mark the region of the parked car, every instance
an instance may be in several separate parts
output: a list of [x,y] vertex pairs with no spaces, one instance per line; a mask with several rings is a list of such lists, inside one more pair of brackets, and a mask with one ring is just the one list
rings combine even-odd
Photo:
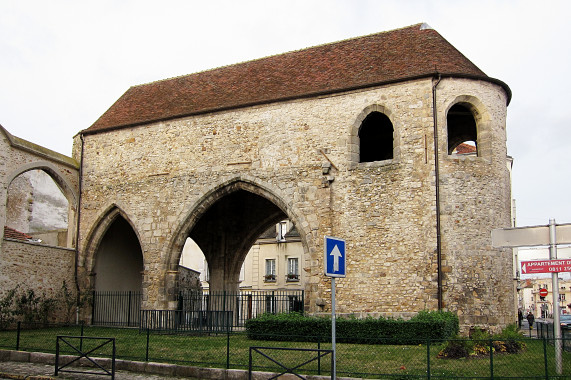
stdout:
[[571,314],[564,314],[560,316],[560,324],[562,328],[571,328]]

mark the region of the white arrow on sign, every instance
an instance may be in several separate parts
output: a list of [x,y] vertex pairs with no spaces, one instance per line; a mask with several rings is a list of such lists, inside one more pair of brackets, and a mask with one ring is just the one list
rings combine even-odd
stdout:
[[522,267],[522,273],[525,274],[527,273],[526,264],[523,264]]
[[330,254],[331,257],[332,255],[334,259],[333,266],[334,272],[338,272],[339,270],[339,258],[343,257],[337,245],[335,245]]

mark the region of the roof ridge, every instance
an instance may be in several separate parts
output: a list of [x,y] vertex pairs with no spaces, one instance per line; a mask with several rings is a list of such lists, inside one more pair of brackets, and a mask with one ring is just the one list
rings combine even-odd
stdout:
[[425,23],[419,23],[406,27],[345,39],[231,64],[189,74],[172,77],[130,87],[119,99],[88,128],[79,133],[88,134],[205,113],[352,90],[434,76],[439,74],[490,81],[504,88],[509,98],[511,93],[507,85],[488,76],[441,35]]

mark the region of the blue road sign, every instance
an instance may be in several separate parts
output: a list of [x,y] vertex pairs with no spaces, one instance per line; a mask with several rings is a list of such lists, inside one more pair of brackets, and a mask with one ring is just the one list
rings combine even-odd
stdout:
[[324,253],[325,275],[331,277],[346,277],[346,245],[345,240],[333,237],[325,236],[324,239]]

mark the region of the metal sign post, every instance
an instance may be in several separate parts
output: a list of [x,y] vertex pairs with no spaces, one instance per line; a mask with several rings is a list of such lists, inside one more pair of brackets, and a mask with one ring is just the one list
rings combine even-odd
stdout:
[[[568,268],[561,261],[557,260],[557,244],[571,244],[571,224],[557,225],[554,219],[550,219],[548,226],[539,226],[516,228],[497,229],[492,231],[492,245],[495,247],[501,247],[510,248],[549,245],[550,257],[551,263],[544,265],[552,274],[553,315],[554,327],[556,369],[557,375],[562,373],[561,331],[560,320],[559,294],[558,275],[559,271],[568,271]],[[558,272],[549,270],[550,267]],[[526,265],[526,272],[530,266]]]
[[346,277],[346,261],[345,240],[333,237],[325,236],[324,239],[324,263],[325,275],[331,277],[332,331],[332,351],[333,369],[332,378],[336,380],[336,325],[335,302],[335,277]]
[[[560,318],[559,295],[558,272],[553,272],[552,277],[553,312],[554,334],[555,339],[554,343],[555,347],[556,369],[557,374],[562,374],[562,348],[561,333]],[[556,233],[556,225],[554,219],[550,219],[549,229],[550,235],[550,244],[549,248],[550,255],[550,259],[555,260],[557,259]]]

